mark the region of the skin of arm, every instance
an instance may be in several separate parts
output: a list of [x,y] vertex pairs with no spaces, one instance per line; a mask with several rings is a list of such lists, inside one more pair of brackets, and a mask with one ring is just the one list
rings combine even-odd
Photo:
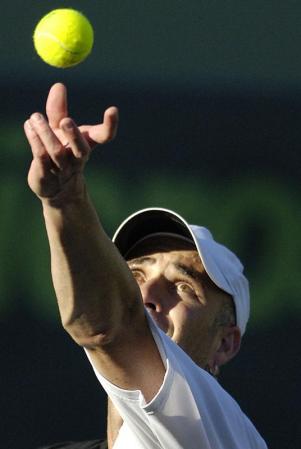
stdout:
[[108,397],[107,423],[107,434],[108,448],[111,449],[113,446],[118,435],[118,433],[122,425],[123,421],[118,412],[111,401]]
[[83,173],[84,168],[93,147],[97,143],[106,143],[116,135],[118,112],[116,108],[110,108],[106,110],[102,124],[92,126],[86,125],[79,127],[68,117],[66,91],[65,87],[58,83],[51,88],[46,105],[47,120],[41,113],[35,113],[25,122],[24,130],[32,150],[33,159],[28,176],[29,186],[41,201],[50,248],[52,276],[63,326],[76,342],[87,349],[97,369],[107,378],[121,388],[140,389],[148,402],[158,390],[162,382],[164,374],[164,367],[146,321],[140,290],[127,265],[103,229],[86,189]]

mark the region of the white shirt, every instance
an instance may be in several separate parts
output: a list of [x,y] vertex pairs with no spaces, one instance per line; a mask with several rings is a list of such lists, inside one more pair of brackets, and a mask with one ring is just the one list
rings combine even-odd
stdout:
[[165,377],[159,391],[150,402],[146,404],[141,391],[131,391],[122,389],[112,384],[94,369],[97,378],[111,399],[124,421],[114,445],[114,449],[267,449],[265,442],[235,401],[219,384],[213,377],[194,363],[186,353],[158,328],[150,318],[149,322],[151,330],[166,368]]

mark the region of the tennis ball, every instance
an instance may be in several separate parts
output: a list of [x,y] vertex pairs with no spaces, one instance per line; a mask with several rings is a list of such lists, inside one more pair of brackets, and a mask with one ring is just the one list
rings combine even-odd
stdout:
[[55,9],[44,16],[38,23],[34,31],[33,40],[36,51],[43,61],[54,67],[65,68],[73,66],[83,61],[88,56],[92,49],[94,38],[93,29],[88,19],[81,13],[73,9],[65,8],[67,9]]

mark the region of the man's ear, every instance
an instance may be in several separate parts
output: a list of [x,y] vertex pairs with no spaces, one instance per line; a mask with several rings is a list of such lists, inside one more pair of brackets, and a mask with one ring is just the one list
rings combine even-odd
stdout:
[[213,357],[213,362],[214,366],[218,366],[219,367],[225,364],[233,358],[238,352],[240,348],[241,340],[241,334],[240,329],[236,326],[225,326],[221,331],[219,344],[215,353]]

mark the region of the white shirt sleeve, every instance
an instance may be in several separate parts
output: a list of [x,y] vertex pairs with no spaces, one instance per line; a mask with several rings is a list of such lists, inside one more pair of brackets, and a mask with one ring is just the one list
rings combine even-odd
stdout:
[[93,367],[97,378],[111,399],[124,421],[122,428],[113,449],[152,449],[156,448],[167,449],[266,449],[266,445],[252,424],[244,414],[234,400],[218,383],[213,377],[199,367],[188,357],[186,353],[158,328],[150,317],[149,322],[151,330],[166,369],[163,382],[157,394],[150,402],[146,403],[140,390],[132,391],[122,389],[108,381]]

